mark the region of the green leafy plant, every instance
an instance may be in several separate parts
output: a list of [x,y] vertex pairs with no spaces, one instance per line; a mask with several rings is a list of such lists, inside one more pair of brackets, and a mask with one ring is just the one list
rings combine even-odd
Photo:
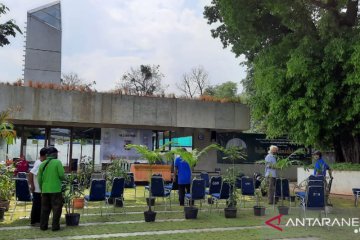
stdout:
[[194,149],[191,151],[187,151],[181,148],[179,148],[172,150],[172,153],[178,155],[185,161],[189,164],[191,169],[193,169],[196,165],[200,159],[202,155],[206,154],[209,150],[218,148],[218,145],[216,144],[212,144],[204,148],[200,151],[198,149]]
[[16,131],[14,130],[14,126],[8,121],[11,111],[12,110],[7,110],[0,112],[0,139],[5,139],[6,143],[9,144],[13,144],[16,138]]
[[93,172],[93,164],[92,157],[88,156],[83,156],[80,161],[80,166],[78,174],[78,180],[82,188],[88,188],[90,184],[91,175]]
[[245,153],[243,148],[237,146],[233,146],[226,148],[218,145],[217,144],[216,149],[220,151],[224,154],[223,160],[225,161],[229,161],[232,163],[232,167],[228,168],[225,176],[231,187],[230,195],[229,198],[228,203],[228,207],[234,207],[238,198],[235,185],[236,181],[236,177],[238,176],[238,171],[235,167],[235,161],[238,160],[245,160],[246,158],[246,153]]
[[66,211],[67,214],[74,213],[74,206],[73,201],[75,198],[79,198],[83,196],[83,192],[80,186],[79,185],[78,178],[77,174],[73,173],[71,173],[65,177],[65,179],[63,182],[62,189],[64,204]]
[[111,162],[107,169],[106,174],[107,185],[108,187],[112,185],[112,182],[115,177],[122,177],[126,180],[128,180],[128,176],[126,168],[125,170],[126,161],[122,159],[113,159],[115,160],[111,160]]
[[6,164],[4,164],[0,163],[0,200],[5,201],[9,201],[11,198],[13,194],[14,190],[15,187],[14,182],[12,179],[14,168],[11,166],[6,166]]
[[[152,150],[148,149],[148,147],[143,145],[129,144],[125,146],[130,149],[134,149],[141,157],[147,160],[149,165],[150,165],[150,172],[149,189],[151,189],[151,182],[152,170],[151,165],[155,164],[157,162],[162,162],[163,159],[167,160],[170,159],[170,158],[173,153],[171,152],[163,153],[160,148],[158,149]],[[150,201],[151,201],[151,190],[149,190],[149,197],[148,212],[152,212]],[[168,143],[161,147],[164,147],[172,143]]]

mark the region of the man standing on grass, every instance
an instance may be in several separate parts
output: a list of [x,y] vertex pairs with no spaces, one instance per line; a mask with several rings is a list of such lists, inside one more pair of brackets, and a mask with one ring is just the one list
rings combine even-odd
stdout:
[[54,147],[49,147],[47,150],[47,158],[40,166],[39,170],[38,179],[40,187],[42,194],[41,211],[40,228],[42,230],[47,230],[49,217],[51,210],[53,213],[52,230],[55,231],[60,230],[60,220],[62,211],[63,203],[62,190],[61,192],[62,185],[62,181],[64,178],[64,169],[60,160],[58,160],[58,150]]
[[39,159],[35,161],[34,165],[29,174],[29,177],[30,189],[33,195],[33,201],[31,213],[31,226],[37,226],[40,224],[41,206],[41,193],[38,181],[38,177],[37,177],[40,165],[46,159],[47,149],[48,148],[42,148],[40,151],[40,155]]
[[268,180],[269,185],[268,194],[268,203],[272,205],[274,201],[274,196],[276,180],[277,174],[275,166],[276,162],[276,155],[278,151],[278,147],[273,145],[271,145],[269,149],[268,154],[265,158],[265,176]]
[[[189,164],[179,156],[179,157],[176,158],[175,163],[175,173],[178,177],[178,189],[180,206],[184,206],[184,204],[185,192],[190,193],[191,173],[191,169]],[[184,152],[185,151],[187,149],[183,148]]]

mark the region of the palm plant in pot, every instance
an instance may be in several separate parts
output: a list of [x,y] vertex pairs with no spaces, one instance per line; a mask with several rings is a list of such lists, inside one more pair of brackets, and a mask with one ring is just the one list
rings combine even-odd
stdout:
[[[106,177],[108,192],[110,192],[113,183],[113,179],[117,177],[120,177],[125,179],[125,182],[128,178],[128,175],[126,169],[123,167],[126,165],[126,161],[125,160],[116,158],[117,159],[112,159],[110,164],[107,169],[106,173]],[[109,205],[110,204],[115,204],[115,206],[122,207],[123,205],[122,199],[117,199],[114,203],[114,199],[110,197],[108,200]]]
[[[152,150],[148,149],[148,147],[143,145],[129,144],[125,146],[129,149],[134,149],[142,158],[147,160],[149,165],[150,165],[150,173],[149,178],[150,176],[149,185],[149,189],[151,189],[151,182],[152,170],[151,166],[155,164],[156,162],[160,162],[163,160],[163,156],[164,154],[162,153],[160,148],[158,149]],[[148,200],[148,210],[144,212],[145,221],[148,222],[154,222],[156,218],[156,212],[152,211],[151,204],[151,199],[153,199],[151,195],[151,190],[149,190]]]
[[218,145],[217,148],[219,151],[223,153],[223,155],[222,159],[225,161],[229,161],[232,163],[232,167],[228,168],[225,175],[225,179],[224,180],[228,182],[230,185],[230,189],[229,198],[227,202],[226,208],[224,209],[225,217],[228,218],[235,218],[236,216],[237,210],[236,205],[238,197],[235,184],[236,184],[236,180],[238,173],[237,169],[235,167],[235,161],[241,161],[245,160],[246,156],[246,154],[242,148],[238,146],[231,146],[227,148]]
[[[214,144],[211,144],[200,151],[197,149],[193,149],[192,151],[188,151],[184,149],[180,148],[179,148],[172,150],[173,153],[180,156],[181,159],[189,164],[191,170],[193,170],[196,165],[200,159],[202,155],[203,155],[212,149],[216,149],[218,145]],[[195,219],[197,218],[198,208],[197,208],[193,205],[192,201],[189,206],[184,207],[185,217],[187,219]]]
[[64,181],[63,182],[62,188],[64,203],[65,208],[66,212],[65,217],[67,227],[68,226],[79,226],[80,214],[74,212],[74,199],[82,196],[84,194],[83,193],[78,183],[77,174],[73,173],[68,175],[67,175]]

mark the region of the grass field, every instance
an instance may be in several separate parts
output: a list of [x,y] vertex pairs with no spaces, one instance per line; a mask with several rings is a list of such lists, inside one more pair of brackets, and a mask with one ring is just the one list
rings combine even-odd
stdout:
[[[10,211],[6,213],[5,221],[0,224],[0,239],[39,239],[43,238],[52,239],[120,239],[170,239],[174,240],[179,239],[287,239],[295,238],[324,239],[360,239],[360,233],[355,233],[355,227],[288,227],[284,226],[289,218],[295,219],[301,215],[298,207],[292,208],[289,215],[282,218],[281,224],[282,232],[265,225],[265,221],[277,215],[277,210],[273,210],[272,206],[267,206],[266,217],[254,217],[252,207],[254,203],[248,202],[245,209],[242,205],[238,209],[238,215],[236,219],[226,219],[222,210],[225,205],[220,205],[220,211],[214,210],[210,213],[208,203],[204,204],[196,220],[185,220],[182,206],[178,206],[178,201],[172,197],[173,204],[171,210],[165,211],[162,200],[158,199],[155,208],[157,212],[156,223],[145,223],[143,213],[146,209],[143,193],[144,187],[138,187],[136,202],[133,190],[126,190],[125,199],[125,208],[103,208],[103,216],[101,216],[98,202],[90,204],[90,208],[83,215],[82,210],[76,210],[81,214],[80,227],[67,227],[63,224],[60,231],[54,232],[50,230],[42,231],[37,228],[29,227],[30,220],[24,217],[23,204],[18,205],[12,222],[9,217],[13,207],[13,201]],[[332,213],[327,216],[331,218],[341,218],[360,217],[360,208],[353,208],[353,199],[348,197],[332,196],[334,207]],[[307,215],[307,217],[318,217],[319,213],[315,212]],[[61,222],[65,225],[63,216]],[[28,211],[25,215],[30,216]],[[29,204],[27,210],[31,209]]]

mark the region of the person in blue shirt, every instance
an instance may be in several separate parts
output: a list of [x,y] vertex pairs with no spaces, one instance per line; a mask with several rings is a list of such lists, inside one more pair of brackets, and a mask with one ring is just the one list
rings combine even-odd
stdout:
[[316,176],[321,175],[325,177],[326,177],[326,171],[330,172],[329,173],[329,175],[332,179],[332,171],[327,163],[323,160],[322,155],[323,154],[319,151],[315,151],[313,154],[316,159],[316,162],[314,168],[314,175]]
[[268,193],[268,202],[271,206],[273,204],[274,198],[275,187],[277,174],[276,169],[274,165],[276,164],[276,155],[278,151],[278,147],[273,145],[272,144],[269,148],[268,154],[265,158],[265,176],[267,179],[269,184]]
[[[184,206],[184,204],[185,192],[190,193],[191,173],[191,169],[189,164],[179,156],[175,160],[175,174],[177,175],[178,183],[178,191],[180,206]],[[185,151],[187,149],[183,148],[184,152]]]

